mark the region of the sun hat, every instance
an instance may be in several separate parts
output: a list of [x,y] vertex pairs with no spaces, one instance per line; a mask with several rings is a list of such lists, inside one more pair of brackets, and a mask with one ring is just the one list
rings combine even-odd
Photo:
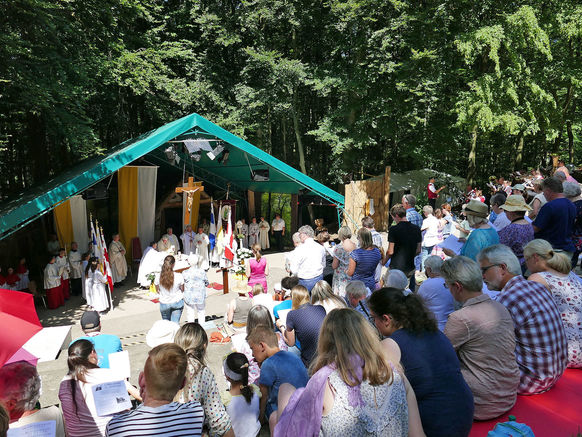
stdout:
[[471,199],[466,205],[465,210],[465,214],[483,218],[487,217],[488,213],[488,206],[484,203],[480,201],[475,199]]
[[501,205],[500,208],[506,211],[514,212],[517,211],[530,211],[533,209],[527,205],[523,196],[519,195],[511,195],[507,197],[504,205]]
[[152,326],[146,335],[146,342],[149,347],[153,348],[159,345],[167,343],[172,343],[176,334],[180,327],[177,323],[167,320],[157,320]]
[[526,191],[525,190],[525,186],[522,184],[517,184],[511,188],[513,189],[511,190],[518,190],[522,192]]

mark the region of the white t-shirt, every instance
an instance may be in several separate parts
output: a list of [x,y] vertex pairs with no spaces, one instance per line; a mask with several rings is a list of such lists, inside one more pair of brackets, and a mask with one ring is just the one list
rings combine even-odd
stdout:
[[422,245],[426,247],[431,247],[439,243],[438,233],[440,224],[439,220],[432,214],[425,218],[422,225],[421,230],[426,230],[423,241]]
[[259,420],[258,421],[260,403],[258,393],[254,393],[250,404],[246,402],[245,398],[241,395],[233,396],[231,401],[226,409],[231,419],[233,429],[236,437],[256,437],[260,431],[261,427]]
[[179,286],[184,284],[183,274],[174,272],[174,280],[173,285],[171,291],[165,288],[159,284],[159,276],[156,277],[156,284],[159,285],[159,302],[163,304],[170,304],[178,302],[183,298],[183,293]]
[[272,295],[271,295],[267,293],[261,293],[261,294],[253,296],[253,305],[262,305],[269,309],[272,318],[274,318],[273,313],[274,302],[273,299]]
[[281,219],[274,219],[272,222],[272,224],[271,229],[274,231],[282,231],[285,226],[285,222],[284,220],[280,218]]

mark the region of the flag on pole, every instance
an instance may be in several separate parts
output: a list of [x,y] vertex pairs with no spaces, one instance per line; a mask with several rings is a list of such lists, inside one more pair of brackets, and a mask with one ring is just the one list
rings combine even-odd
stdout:
[[210,220],[209,237],[210,250],[211,252],[214,248],[216,239],[216,227],[214,211],[213,202],[211,198],[210,215]]
[[234,240],[234,235],[232,230],[231,217],[231,212],[232,210],[229,206],[228,211],[228,215],[227,228],[225,236],[225,258],[232,262],[234,258],[234,254],[235,250],[233,246]]
[[107,278],[109,287],[110,287],[110,292],[112,292],[114,287],[114,286],[111,274],[111,270],[109,262],[109,257],[106,245],[103,237],[103,233],[102,229],[100,229],[100,233],[101,241],[103,249],[104,260],[103,265],[104,263],[104,274]]
[[92,217],[90,218],[91,226],[91,231],[92,251],[92,255],[96,257],[97,257],[97,251],[96,253],[97,247],[97,239],[95,230],[93,222]]

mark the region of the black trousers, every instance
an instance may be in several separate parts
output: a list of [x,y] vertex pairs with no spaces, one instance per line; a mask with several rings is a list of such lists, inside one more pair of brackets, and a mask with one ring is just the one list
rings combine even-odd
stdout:
[[432,199],[428,199],[429,206],[430,205],[433,209],[433,211],[436,207],[436,200],[438,199],[434,198]]
[[273,231],[274,236],[275,240],[275,244],[277,248],[278,251],[282,251],[283,249],[282,232],[284,231]]

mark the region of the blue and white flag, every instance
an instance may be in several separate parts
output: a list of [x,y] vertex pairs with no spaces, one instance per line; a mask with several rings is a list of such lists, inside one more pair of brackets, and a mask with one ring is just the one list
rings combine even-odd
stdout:
[[209,235],[210,250],[211,252],[214,248],[216,239],[216,225],[215,220],[214,209],[212,200],[211,199],[210,214],[210,222]]

